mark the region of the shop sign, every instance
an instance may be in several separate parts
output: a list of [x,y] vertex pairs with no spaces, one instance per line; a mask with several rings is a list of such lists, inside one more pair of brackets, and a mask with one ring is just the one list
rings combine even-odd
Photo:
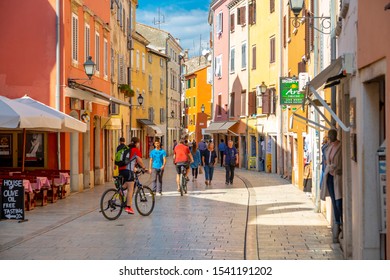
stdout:
[[299,80],[295,78],[286,77],[282,77],[281,79],[280,77],[280,105],[287,105],[302,104],[304,97],[304,92],[300,92],[299,89]]

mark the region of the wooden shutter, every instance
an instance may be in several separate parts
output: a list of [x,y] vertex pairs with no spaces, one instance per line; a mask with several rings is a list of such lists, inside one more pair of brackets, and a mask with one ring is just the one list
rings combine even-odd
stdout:
[[237,25],[241,25],[241,8],[237,8]]
[[241,25],[245,25],[246,23],[246,7],[244,6],[245,7],[241,7],[240,18],[241,16]]
[[253,24],[253,20],[254,12],[253,2],[249,4],[249,9],[248,18],[248,22],[249,24]]
[[275,0],[270,0],[270,13],[273,13],[275,10]]
[[249,92],[249,101],[248,106],[249,104],[248,108],[249,112],[248,113],[249,116],[256,115],[256,91],[251,91],[253,92]]
[[306,72],[306,63],[302,61],[303,62],[299,62],[298,65],[298,74],[302,72]]
[[230,31],[233,32],[234,32],[235,28],[235,19],[234,21],[235,17],[235,14],[231,14],[230,19]]
[[266,92],[262,96],[262,113],[265,114],[270,114],[271,112],[271,107],[270,96],[270,92],[268,88]]
[[309,12],[308,10],[304,10],[305,24],[305,54],[307,59],[309,59],[310,55],[310,22],[311,20],[309,16]]

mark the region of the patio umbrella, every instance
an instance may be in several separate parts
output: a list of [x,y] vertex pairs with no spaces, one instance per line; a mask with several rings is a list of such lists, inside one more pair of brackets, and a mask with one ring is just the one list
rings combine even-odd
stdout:
[[0,96],[0,129],[23,129],[23,150],[22,171],[24,171],[25,152],[26,140],[26,129],[43,130],[50,130],[57,131],[61,129],[62,121],[59,117],[55,116],[44,111],[35,108],[7,98],[3,96]]
[[60,118],[62,121],[60,132],[86,132],[87,128],[87,127],[86,123],[80,121],[73,117],[55,109],[42,103],[38,101],[33,99],[26,95],[26,96],[14,100],[22,104],[27,105],[46,112]]

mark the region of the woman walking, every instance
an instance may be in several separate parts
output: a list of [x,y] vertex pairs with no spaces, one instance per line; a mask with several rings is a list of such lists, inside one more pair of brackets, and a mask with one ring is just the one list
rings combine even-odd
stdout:
[[204,152],[202,156],[202,162],[204,167],[205,173],[205,181],[206,185],[211,185],[211,183],[213,176],[214,170],[214,166],[216,162],[217,156],[216,152],[214,149],[214,144],[215,143],[211,142],[208,145],[208,147]]
[[197,147],[195,142],[193,142],[191,150],[191,153],[193,157],[194,161],[190,166],[192,170],[192,181],[196,180],[198,175],[198,170],[199,166],[201,163],[201,156],[200,152]]

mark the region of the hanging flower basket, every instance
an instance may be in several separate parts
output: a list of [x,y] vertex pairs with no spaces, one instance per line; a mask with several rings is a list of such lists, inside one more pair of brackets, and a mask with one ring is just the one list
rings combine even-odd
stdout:
[[126,98],[127,97],[132,97],[134,96],[134,92],[130,87],[130,86],[126,84],[122,84],[118,87],[120,91],[120,92],[124,94]]

